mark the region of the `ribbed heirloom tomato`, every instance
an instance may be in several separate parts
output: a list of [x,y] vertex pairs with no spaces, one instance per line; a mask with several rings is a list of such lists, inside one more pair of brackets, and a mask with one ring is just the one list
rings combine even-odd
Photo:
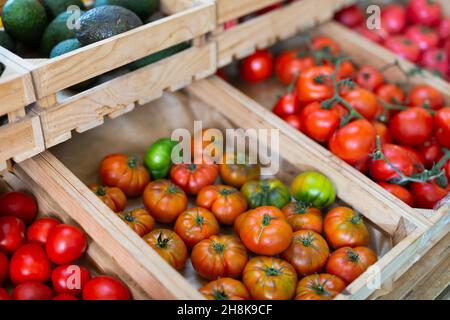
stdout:
[[79,229],[77,227],[65,224],[60,224],[55,226],[49,235],[46,245],[46,252],[49,259],[56,264],[68,264],[81,257],[85,251],[87,246],[87,242],[85,234]]
[[433,131],[433,118],[429,112],[423,108],[419,107],[413,107],[398,113],[391,119],[389,127],[392,136],[395,141],[400,144],[413,147],[416,147],[421,145],[431,138]]
[[286,217],[287,222],[291,225],[293,231],[304,230],[310,230],[314,231],[318,233],[322,233],[323,226],[323,222],[322,213],[319,209],[312,207],[308,204],[300,202],[292,202],[285,206],[282,210],[283,213]]
[[168,180],[156,180],[147,185],[143,194],[143,202],[145,207],[159,223],[173,223],[179,215],[187,208],[187,196],[183,190]]
[[250,295],[247,289],[243,283],[237,280],[230,278],[220,278],[220,279],[212,281],[207,284],[199,289],[200,293],[204,295],[208,300],[250,300]]
[[209,210],[198,207],[194,207],[188,209],[181,214],[177,219],[174,226],[174,230],[182,239],[188,248],[192,248],[199,242],[219,233],[219,225],[217,220],[213,214]]
[[343,247],[367,246],[369,242],[369,234],[362,217],[357,213],[351,209],[346,207],[335,207],[326,214],[324,222],[324,233],[329,245],[333,248],[336,249]]
[[108,188],[110,187],[104,187],[94,184],[89,187],[99,198],[102,202],[106,204],[112,211],[116,212],[120,212],[124,210],[126,206],[127,200],[126,196],[120,188],[114,187]]
[[384,144],[382,147],[382,151],[389,163],[382,159],[375,160],[374,158],[369,159],[368,164],[369,173],[372,178],[377,181],[382,181],[387,182],[391,181],[396,178],[399,178],[399,176],[393,168],[394,167],[408,177],[414,173],[414,164],[409,156],[402,147],[396,145],[390,144]]
[[27,241],[30,243],[36,243],[45,246],[49,235],[53,228],[61,223],[61,222],[53,218],[42,218],[37,220],[30,225],[27,230]]
[[151,232],[143,237],[144,241],[145,241],[167,262],[174,268],[178,270],[183,269],[186,263],[188,256],[188,252],[185,244],[181,238],[174,232],[170,230],[166,229],[159,229]]
[[330,274],[323,273],[321,274],[316,274],[305,277],[299,281],[297,287],[295,296],[295,300],[331,300],[337,295],[344,290],[346,286],[343,280],[335,276]]
[[280,209],[290,202],[291,198],[288,188],[278,179],[265,179],[263,180],[253,180],[246,183],[242,186],[241,191],[247,200],[249,208],[256,208],[262,206],[274,206]]
[[239,188],[247,182],[253,180],[259,179],[261,172],[261,167],[257,164],[250,164],[249,160],[247,155],[239,153],[238,154],[226,153],[223,159],[222,164],[219,165],[219,169],[221,180],[226,184],[234,187]]
[[258,300],[287,300],[292,298],[295,292],[297,281],[297,275],[294,267],[284,260],[272,257],[261,257],[253,257],[245,267],[243,274],[243,281],[250,292],[252,298]]
[[317,208],[322,208],[327,207],[333,204],[335,200],[335,196],[336,192],[330,180],[326,177],[320,173],[316,172],[304,172],[296,177],[291,184],[291,189],[293,197],[298,201],[304,203],[309,204]]
[[195,245],[192,251],[191,258],[192,264],[195,270],[202,276],[207,279],[212,280],[224,277],[237,278],[241,275],[244,268],[248,260],[247,250],[238,238],[232,235],[228,235],[218,236],[214,235],[207,239],[201,241]]
[[144,166],[138,164],[136,157],[122,154],[113,154],[105,157],[102,161],[100,167],[100,176],[103,184],[109,187],[119,187],[127,196],[132,197],[140,196],[150,180],[149,174]]
[[285,219],[284,215],[278,208],[271,206],[263,206],[249,211],[243,214],[241,220],[236,220],[235,224],[238,223],[238,234],[245,246],[254,253],[264,255],[274,255],[282,252],[289,246],[292,238],[292,229]]
[[155,224],[155,220],[146,209],[139,208],[125,213],[120,213],[119,216],[129,227],[141,237],[150,232],[153,228]]
[[304,107],[301,112],[300,117],[301,131],[303,132],[311,138],[321,143],[326,143],[338,128],[340,123],[340,116],[339,112],[335,109],[322,109],[320,102],[312,102]]
[[296,270],[299,276],[303,276],[308,275],[322,271],[323,267],[324,267],[330,253],[328,245],[324,238],[319,234],[310,230],[300,230],[295,232],[294,232],[291,245],[286,250],[281,253],[281,258],[289,262]]
[[333,87],[329,78],[333,73],[334,69],[330,66],[316,66],[308,69],[301,73],[298,80],[297,85],[297,92],[301,103],[305,104],[316,101],[321,101],[332,97],[334,92]]
[[170,172],[170,176],[172,181],[181,188],[188,194],[192,195],[196,195],[204,186],[212,185],[215,181],[218,175],[219,168],[216,164],[178,164],[173,166]]
[[221,224],[232,225],[237,216],[247,210],[247,200],[238,190],[232,187],[223,185],[214,185],[202,188],[199,193],[196,200],[197,205],[210,210]]
[[51,264],[43,248],[37,244],[26,244],[19,248],[12,256],[10,262],[10,269],[9,276],[12,283],[16,285],[30,281],[45,283],[50,279],[51,271]]
[[347,285],[358,277],[377,261],[377,256],[372,250],[366,247],[359,246],[354,248],[347,247],[343,247],[333,252],[328,259],[326,266],[326,272],[336,276],[343,280]]

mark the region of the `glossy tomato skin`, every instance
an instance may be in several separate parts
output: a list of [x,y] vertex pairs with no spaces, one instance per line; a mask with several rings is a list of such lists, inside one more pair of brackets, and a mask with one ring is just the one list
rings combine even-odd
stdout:
[[13,216],[18,218],[24,222],[25,224],[29,224],[35,220],[37,213],[37,204],[34,198],[30,195],[26,193],[22,192],[9,192],[0,196],[0,216]]
[[112,277],[108,276],[99,276],[94,278],[87,282],[83,289],[82,294],[83,300],[131,300],[131,294],[128,288],[120,281]]
[[61,224],[54,227],[48,238],[46,245],[46,251],[48,256],[51,261],[57,264],[69,264],[82,256],[87,248],[87,242],[85,234],[81,230],[74,226],[63,224]]
[[57,294],[52,300],[72,301],[80,300],[78,298],[71,294],[65,293],[60,293],[62,294]]
[[332,54],[333,55],[338,55],[341,51],[339,46],[336,41],[331,38],[327,36],[321,35],[314,37],[311,42],[312,49],[317,50],[325,50]]
[[433,118],[429,112],[423,108],[417,107],[413,107],[406,110],[401,111],[394,116],[390,122],[389,128],[394,141],[402,145],[414,147],[420,146],[432,137],[433,131]]
[[364,117],[369,120],[373,120],[377,112],[378,108],[378,103],[375,94],[365,89],[361,88],[356,88],[343,95],[344,100],[345,100],[357,111]]
[[439,144],[443,147],[450,149],[450,107],[445,107],[440,110],[436,113],[434,118],[435,134],[436,139]]
[[206,285],[199,289],[200,293],[204,295],[206,299],[211,300],[250,300],[250,295],[247,289],[244,284],[240,281],[235,279],[229,278],[220,278],[220,279],[212,281],[206,284]]
[[407,154],[409,158],[410,158],[414,165],[415,170],[414,171],[415,173],[422,172],[425,168],[425,159],[421,153],[417,150],[411,147],[405,146],[401,146],[401,147]]
[[301,121],[301,117],[299,114],[296,114],[288,116],[282,119],[292,127],[298,130],[301,130],[302,125]]
[[188,248],[192,248],[201,241],[219,233],[219,224],[216,218],[209,210],[198,207],[194,207],[188,209],[181,214],[177,219],[174,226],[174,231],[181,237]]
[[378,181],[388,182],[394,180],[392,179],[400,178],[392,166],[393,166],[407,176],[411,176],[414,172],[414,165],[411,159],[402,147],[392,144],[384,144],[382,147],[382,151],[385,156],[390,163],[389,165],[387,161],[380,159],[376,160],[372,158],[368,160],[368,167],[370,176],[375,180]]
[[449,39],[450,37],[450,17],[443,17],[440,22],[438,27],[439,35],[442,40]]
[[75,296],[79,296],[87,282],[91,279],[91,275],[88,269],[82,266],[76,265],[60,265],[53,270],[51,274],[51,280],[54,291],[58,294],[70,294]]
[[198,165],[194,164],[178,164],[173,166],[170,172],[171,180],[188,194],[193,195],[197,195],[200,190],[204,187],[210,185],[214,183],[218,175],[219,167],[215,164],[202,164]]
[[188,256],[188,251],[186,246],[182,239],[174,232],[170,230],[166,229],[159,229],[151,232],[143,237],[144,241],[145,241],[165,260],[174,268],[177,270],[183,269],[186,263]]
[[254,83],[260,82],[266,80],[272,76],[273,70],[273,58],[271,53],[267,50],[259,50],[247,58],[246,58],[241,61],[240,68],[240,73],[242,78],[246,81]]
[[201,276],[207,279],[212,280],[225,277],[236,278],[240,277],[244,268],[248,261],[248,256],[246,248],[236,236],[230,235],[219,236],[215,235],[207,239],[201,241],[194,246],[191,256],[191,261],[194,268]]
[[246,211],[248,206],[246,198],[236,189],[232,187],[223,185],[214,185],[202,188],[199,193],[196,200],[197,205],[210,210],[221,224],[229,225],[233,224],[238,215]]
[[216,129],[203,129],[194,133],[191,139],[191,152],[192,160],[196,163],[209,164],[213,164],[217,162],[223,155],[223,149],[224,143],[223,138],[220,132]]
[[284,260],[272,257],[263,257],[262,256],[252,258],[247,264],[243,273],[243,281],[250,293],[252,298],[258,300],[288,300],[292,298],[295,292],[297,281],[297,275],[294,267]]
[[183,190],[168,180],[157,180],[148,184],[143,194],[143,202],[145,207],[159,223],[173,223],[179,215],[187,208],[187,196]]
[[384,83],[384,77],[382,73],[376,68],[372,66],[368,65],[364,65],[357,72],[355,80],[358,85],[364,89],[371,91],[373,91],[379,87]]
[[4,253],[0,251],[0,287],[2,287],[4,283],[8,276],[9,270],[9,261],[7,257]]
[[414,199],[410,191],[407,189],[401,186],[396,184],[392,184],[384,182],[379,182],[378,184],[390,193],[392,194],[404,202],[408,205],[412,207],[414,206]]
[[406,37],[418,45],[421,50],[427,50],[437,46],[439,42],[439,38],[438,33],[434,30],[425,26],[417,25],[413,25],[408,28],[405,33]]
[[376,131],[377,136],[379,136],[381,145],[387,144],[388,143],[392,143],[392,139],[388,128],[384,123],[375,121],[376,122],[372,122],[373,125]]
[[407,16],[409,21],[415,24],[422,24],[430,26],[434,26],[438,24],[440,20],[442,14],[442,10],[440,4],[436,2],[427,0],[410,0],[408,3],[406,10],[407,10]]
[[358,119],[348,124],[336,131],[334,135],[330,138],[329,147],[332,153],[333,153],[348,163],[353,165],[368,158],[375,145],[376,131],[372,124],[368,121],[364,119]]
[[11,216],[0,217],[0,250],[8,255],[9,255],[16,251],[19,247],[25,243],[25,226],[23,222],[19,219],[15,217]]
[[337,20],[348,27],[352,28],[362,23],[365,17],[364,13],[361,8],[356,5],[352,5],[348,7],[347,7],[336,13],[335,18]]
[[339,112],[335,109],[322,109],[320,103],[316,102],[312,102],[303,108],[300,115],[301,130],[307,135],[311,138],[321,143],[326,143],[337,129],[340,123],[340,116]]
[[261,172],[261,167],[257,164],[250,164],[247,156],[243,154],[238,154],[226,153],[223,159],[222,164],[219,165],[219,169],[221,180],[226,184],[234,187],[239,188],[247,182],[253,180],[259,179]]
[[292,242],[288,248],[281,253],[280,257],[290,263],[296,270],[299,276],[304,276],[316,273],[321,272],[328,258],[330,251],[326,240],[319,234],[310,230],[301,230],[294,232]]
[[278,208],[271,206],[262,206],[244,213],[241,221],[239,221],[238,232],[240,239],[248,249],[257,254],[270,256],[278,254],[287,249],[290,244],[292,237],[292,229],[286,220],[283,214]]
[[389,83],[385,83],[378,87],[375,92],[377,96],[386,102],[396,104],[401,104],[404,102],[405,98],[405,94],[403,90],[398,86],[394,84]]
[[376,43],[377,43],[381,44],[386,36],[384,30],[370,29],[367,27],[366,23],[361,23],[361,24],[355,27],[354,30],[370,40]]
[[295,300],[331,300],[337,295],[344,290],[346,286],[345,282],[336,276],[330,274],[322,273],[320,274],[316,274],[305,277],[299,281],[296,291]]
[[444,49],[436,48],[430,48],[423,53],[420,62],[422,66],[435,72],[437,71],[441,76],[445,77],[449,73],[450,67],[450,58],[448,53]]
[[105,187],[97,185],[98,184],[94,184],[90,186],[90,190],[105,204],[114,212],[118,213],[124,210],[127,204],[127,200],[126,196],[123,191],[119,188],[115,187]]
[[10,280],[16,285],[30,281],[45,283],[50,279],[51,271],[51,264],[44,250],[40,245],[34,244],[25,244],[16,251],[11,258],[10,263]]
[[291,84],[300,73],[311,67],[315,65],[315,61],[313,57],[309,56],[304,57],[300,57],[298,52],[294,51],[285,51],[278,56],[275,62],[275,71],[276,75],[280,82],[286,85]]
[[310,103],[316,101],[321,101],[332,97],[334,92],[330,81],[327,77],[331,76],[333,72],[333,67],[329,66],[316,66],[308,69],[301,73],[298,80],[297,85],[297,91],[299,98],[300,102],[304,104]]
[[0,301],[5,300],[12,300],[12,297],[11,296],[5,288],[1,288],[0,286]]
[[403,6],[396,4],[389,4],[382,8],[381,13],[381,20],[382,28],[385,33],[390,35],[397,34],[402,32],[406,25],[406,11]]
[[412,88],[409,93],[408,99],[411,105],[417,107],[428,107],[435,110],[438,110],[443,107],[444,103],[444,98],[442,94],[436,89],[430,86],[425,84],[420,84],[422,85],[417,85]]
[[443,155],[443,152],[440,145],[437,143],[435,139],[430,139],[432,140],[427,141],[421,146],[417,149],[423,157],[425,161],[425,167],[430,170],[433,166],[435,164],[440,160]]
[[53,228],[61,223],[58,219],[47,217],[45,218],[41,218],[37,220],[30,225],[27,230],[27,241],[30,243],[36,243],[45,246],[49,235]]
[[291,197],[288,189],[279,179],[266,179],[262,180],[256,180],[250,181],[244,184],[241,189],[241,193],[244,195],[247,200],[249,208],[253,209],[262,206],[274,206],[278,208],[281,208],[291,201]]
[[432,182],[422,183],[417,183],[415,182],[410,184],[410,191],[414,198],[414,203],[415,207],[419,208],[428,209],[433,209],[436,204],[446,196],[450,191],[450,186],[445,189]]
[[326,214],[324,222],[324,233],[329,245],[333,248],[336,249],[343,247],[367,246],[369,242],[369,234],[366,226],[364,222],[363,217],[351,209],[346,207],[335,207]]
[[296,114],[300,112],[300,105],[297,94],[294,92],[288,92],[280,97],[273,109],[272,108],[273,113],[282,118],[284,118],[290,115]]
[[323,219],[321,210],[317,208],[311,207],[310,205],[300,202],[292,202],[283,207],[282,211],[285,216],[287,221],[292,227],[293,231],[306,230],[310,230],[314,231],[318,233],[322,233],[323,227]]
[[51,288],[39,282],[30,281],[20,284],[13,289],[12,296],[13,300],[50,300],[54,297],[54,293]]
[[347,247],[343,247],[333,252],[330,256],[326,265],[326,272],[336,276],[343,280],[347,285],[349,284],[367,270],[368,267],[374,264],[377,260],[377,256],[371,249],[361,246],[353,248]]
[[105,157],[102,161],[100,167],[100,176],[103,184],[109,187],[119,187],[128,197],[136,197],[141,195],[145,187],[150,181],[150,176],[146,168],[142,165],[138,164],[137,158],[133,156],[128,156],[124,154],[113,154]]
[[140,208],[132,210],[126,213],[120,213],[119,216],[129,227],[141,237],[150,232],[153,228],[155,224],[155,220],[150,214],[147,210]]
[[409,60],[413,62],[417,62],[420,56],[420,47],[409,39],[404,36],[392,36],[388,37],[384,43],[384,46],[395,53],[399,56],[405,59]]
[[145,155],[144,162],[151,174],[151,179],[156,180],[165,178],[168,174],[172,165],[172,161],[171,156],[173,149],[177,143],[176,141],[173,141],[169,138],[162,138],[153,143],[147,151]]
[[336,193],[334,186],[328,178],[322,174],[317,172],[303,172],[292,181],[291,186],[292,196],[298,201],[307,204],[309,204],[317,208],[324,208],[334,204]]

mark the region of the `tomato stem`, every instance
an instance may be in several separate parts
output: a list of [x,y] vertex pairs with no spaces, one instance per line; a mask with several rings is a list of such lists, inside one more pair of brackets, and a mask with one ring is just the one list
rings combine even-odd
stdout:
[[223,188],[225,189],[220,189],[219,192],[219,194],[226,197],[227,196],[232,194],[236,192],[236,190],[232,189],[227,189]]
[[257,238],[258,241],[258,243],[262,235],[262,233],[265,227],[268,226],[273,218],[269,215],[268,214],[264,214],[262,221],[262,225],[260,229],[260,231]]
[[359,256],[357,253],[351,250],[348,250],[347,252],[349,260],[352,262],[358,262],[360,257]]
[[171,239],[167,238],[163,239],[162,236],[162,232],[161,230],[157,239],[157,243],[155,245],[159,248],[163,249],[167,247],[170,240]]
[[101,187],[101,186],[96,189],[96,194],[99,196],[105,196],[106,194],[106,189],[105,187]]
[[128,159],[127,163],[128,167],[133,169],[137,167],[137,157],[135,156],[129,156]]
[[225,245],[222,243],[212,241],[212,245],[216,253],[220,254],[223,253],[224,249],[225,249]]
[[295,203],[295,207],[294,212],[297,214],[305,214],[309,208],[311,208],[312,205],[309,203],[300,201]]

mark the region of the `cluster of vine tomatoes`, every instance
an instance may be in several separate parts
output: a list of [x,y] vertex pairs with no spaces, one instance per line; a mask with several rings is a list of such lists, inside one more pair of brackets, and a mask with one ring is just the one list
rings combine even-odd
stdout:
[[89,270],[76,261],[85,253],[87,246],[87,240],[84,233],[78,228],[49,217],[36,219],[37,213],[37,204],[34,198],[28,194],[21,192],[9,192],[0,196],[0,300],[125,300],[131,298],[128,288],[120,281],[110,276],[98,276],[92,277]]
[[382,7],[380,19],[381,25],[381,29],[368,29],[366,24],[365,15],[362,9],[356,5],[346,8],[336,14],[336,19],[340,22],[349,27],[354,29],[371,40],[381,44],[398,55],[413,62],[418,64],[445,79],[450,79],[450,17],[444,17],[440,3],[428,0],[410,0],[406,6],[399,4],[390,4]]
[[[209,299],[293,299],[332,299],[377,260],[376,254],[368,247],[369,235],[362,217],[350,208],[335,205],[335,190],[330,180],[318,172],[305,172],[296,177],[289,188],[281,181],[274,178],[262,179],[260,165],[248,163],[248,159],[244,155],[224,153],[221,163],[174,164],[165,156],[170,155],[175,144],[164,138],[156,141],[148,150],[143,164],[138,164],[135,157],[119,154],[107,155],[100,164],[100,174],[103,186],[92,186],[92,190],[113,210],[168,263],[177,270],[184,270],[189,258],[192,266],[200,276],[209,282],[198,290]],[[126,213],[126,197],[142,197],[142,207]],[[201,151],[212,141],[204,137]],[[324,218],[322,210],[329,210]]]
[[448,181],[450,174],[450,107],[445,107],[445,99],[441,92],[426,84],[412,86],[387,82],[382,71],[369,65],[357,66],[343,56],[339,45],[331,38],[324,36],[317,36],[310,41],[306,50],[300,51],[291,50],[283,52],[274,59],[269,50],[261,50],[241,61],[240,72],[242,78],[250,82],[265,81],[275,73],[281,83],[290,87],[281,95],[273,108],[273,112],[291,125],[319,143],[327,147],[333,153],[362,172],[368,175],[384,188],[412,207],[431,209],[450,192]]

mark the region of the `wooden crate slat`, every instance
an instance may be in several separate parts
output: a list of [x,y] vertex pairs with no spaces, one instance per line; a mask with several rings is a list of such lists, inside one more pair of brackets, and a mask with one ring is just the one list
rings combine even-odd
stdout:
[[216,0],[217,10],[217,19],[219,24],[233,20],[267,7],[274,4],[282,2],[279,0],[260,0],[256,1],[252,0]]

